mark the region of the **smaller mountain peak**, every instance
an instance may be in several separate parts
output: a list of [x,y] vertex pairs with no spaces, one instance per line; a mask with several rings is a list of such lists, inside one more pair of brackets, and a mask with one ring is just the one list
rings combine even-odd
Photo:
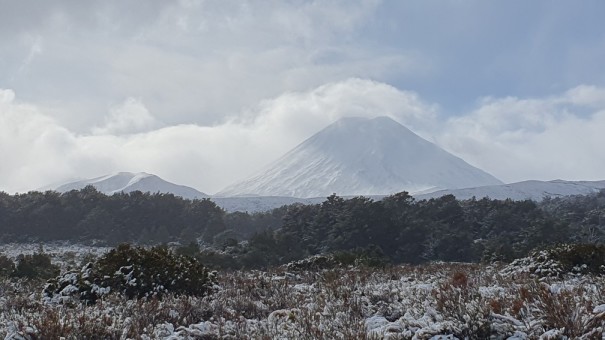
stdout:
[[168,182],[156,175],[143,172],[118,172],[105,176],[63,184],[55,189],[56,191],[63,192],[74,190],[79,190],[88,185],[92,185],[99,191],[109,195],[120,192],[129,192],[136,191],[156,193],[156,192],[169,193],[189,199],[209,197],[205,193],[200,192],[193,188]]

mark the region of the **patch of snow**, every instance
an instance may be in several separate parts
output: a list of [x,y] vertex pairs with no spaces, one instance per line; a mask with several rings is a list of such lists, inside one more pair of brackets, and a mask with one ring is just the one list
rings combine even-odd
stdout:
[[543,340],[547,340],[564,339],[568,338],[563,336],[560,330],[556,329],[552,329],[545,332],[541,335],[539,339]]
[[506,339],[509,340],[524,340],[528,339],[528,337],[526,333],[519,331],[515,331],[515,333],[511,336]]
[[605,304],[600,304],[602,305],[599,305],[595,307],[594,306],[593,313],[598,314],[605,313]]
[[365,320],[366,331],[370,332],[374,331],[374,330],[382,328],[390,323],[387,319],[381,316],[373,316]]

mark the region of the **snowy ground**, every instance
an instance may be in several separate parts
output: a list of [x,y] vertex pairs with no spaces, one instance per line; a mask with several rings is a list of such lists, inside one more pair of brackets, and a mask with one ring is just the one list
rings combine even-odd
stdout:
[[[113,294],[93,306],[44,304],[41,296],[42,284],[0,281],[0,335],[6,339],[65,338],[206,339],[451,339],[459,338],[530,339],[600,339],[604,337],[605,319],[605,277],[573,276],[554,278],[537,278],[521,270],[491,266],[459,264],[431,264],[417,267],[405,266],[383,269],[352,268],[317,271],[289,272],[284,269],[272,271],[239,271],[231,273],[220,273],[218,286],[213,294],[204,298],[184,297],[168,297],[161,301],[151,300],[129,301]],[[93,249],[82,248],[83,254],[94,253]],[[11,254],[21,251],[19,247],[10,249]]]
[[74,268],[78,268],[92,258],[96,258],[112,249],[111,247],[101,247],[62,243],[29,244],[19,243],[13,243],[9,244],[0,244],[0,253],[10,258],[14,261],[18,255],[22,254],[26,255],[42,251],[50,256],[53,264],[59,265],[62,270],[66,270]]

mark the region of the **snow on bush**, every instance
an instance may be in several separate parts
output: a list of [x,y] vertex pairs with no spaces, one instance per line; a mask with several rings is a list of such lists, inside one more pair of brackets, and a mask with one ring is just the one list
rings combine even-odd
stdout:
[[[216,339],[471,339],[479,338],[514,339],[562,338],[575,339],[596,339],[603,338],[605,325],[605,277],[593,275],[564,275],[537,280],[526,275],[513,279],[496,266],[437,263],[418,266],[401,266],[381,268],[353,267],[289,272],[284,268],[271,271],[236,271],[222,274],[218,277],[214,294],[199,296],[165,293],[161,299],[151,296],[130,299],[113,288],[95,305],[75,304],[47,304],[36,288],[21,281],[0,281],[0,335],[8,339],[65,338]],[[86,270],[64,274],[60,280],[63,295],[77,294],[73,287],[86,278]]]
[[578,275],[589,274],[605,274],[605,245],[583,244],[572,244],[568,245],[561,245],[542,250],[538,250],[533,252],[527,257],[515,260],[503,269],[502,274],[513,276],[523,274],[527,274],[540,277],[557,277],[569,273]]
[[53,303],[72,303],[76,300],[80,300],[88,304],[94,304],[98,299],[113,290],[125,295],[129,299],[155,296],[159,297],[168,293],[201,296],[206,294],[212,289],[214,277],[203,265],[193,258],[174,254],[168,248],[156,247],[148,249],[140,247],[134,247],[126,245],[121,245],[105,254],[94,263],[89,263],[80,271],[70,271],[48,282],[44,288],[45,301]]
[[46,303],[75,304],[81,301],[87,304],[92,304],[96,303],[97,299],[108,294],[112,289],[108,286],[103,286],[97,275],[93,271],[93,264],[89,263],[79,271],[70,271],[54,279],[48,280],[43,290],[44,300]]

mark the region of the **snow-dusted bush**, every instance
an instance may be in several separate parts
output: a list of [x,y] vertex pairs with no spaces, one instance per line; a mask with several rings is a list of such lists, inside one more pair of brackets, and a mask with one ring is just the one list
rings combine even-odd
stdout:
[[88,263],[79,271],[70,271],[53,279],[48,280],[44,288],[43,293],[45,301],[51,303],[57,303],[74,305],[80,300],[86,304],[92,304],[96,303],[97,299],[109,293],[111,290],[110,286],[103,285],[103,281],[93,271],[93,263]]
[[104,286],[108,286],[125,295],[129,298],[153,296],[160,296],[165,293],[183,294],[195,296],[201,296],[209,293],[214,281],[214,273],[210,273],[202,264],[192,257],[177,255],[165,247],[155,247],[148,249],[141,247],[133,247],[127,244],[123,244],[104,255],[95,263],[95,273],[102,279]]
[[388,260],[377,247],[360,249],[352,251],[338,251],[333,253],[316,255],[300,260],[290,262],[284,266],[289,270],[295,271],[306,270],[332,269],[342,267],[356,266],[365,267],[384,267],[388,262]]
[[[166,294],[160,298],[127,299],[121,294],[109,294],[102,299],[102,303],[65,305],[41,303],[38,282],[27,280],[0,280],[0,339],[112,338],[161,339],[435,339],[601,339],[605,334],[605,276],[590,275],[551,277],[538,280],[525,274],[515,278],[502,274],[498,265],[451,263],[432,263],[419,266],[392,266],[384,268],[354,267],[338,267],[333,269],[289,271],[282,267],[268,271],[228,271],[216,278],[219,289],[203,297]],[[66,294],[74,288],[66,288],[86,276],[86,269],[62,280]]]
[[86,303],[95,303],[98,298],[112,291],[123,294],[130,299],[154,296],[159,297],[166,293],[181,294],[193,296],[203,296],[209,292],[214,282],[214,273],[210,273],[204,266],[195,259],[187,256],[177,255],[166,248],[156,247],[148,249],[125,244],[117,247],[101,257],[96,262],[87,264],[81,271],[70,271],[48,282],[44,289],[44,294],[48,301],[64,303],[76,299],[82,300]]
[[525,273],[541,277],[553,277],[560,276],[564,274],[594,274],[601,275],[605,274],[605,246],[592,244],[569,244],[565,245],[560,245],[541,250],[534,251],[527,257],[518,259],[514,261],[503,270],[503,274],[510,275]]
[[318,270],[338,267],[341,264],[335,260],[332,254],[326,254],[324,255],[316,255],[300,260],[291,262],[285,265],[286,269],[290,271],[297,271]]
[[461,338],[467,337],[488,338],[491,330],[489,317],[490,313],[490,306],[480,293],[479,288],[466,271],[454,271],[450,279],[440,284],[438,288],[433,291],[436,302],[436,310],[447,319],[455,320],[458,327],[451,329],[447,329],[448,332],[455,334]]

